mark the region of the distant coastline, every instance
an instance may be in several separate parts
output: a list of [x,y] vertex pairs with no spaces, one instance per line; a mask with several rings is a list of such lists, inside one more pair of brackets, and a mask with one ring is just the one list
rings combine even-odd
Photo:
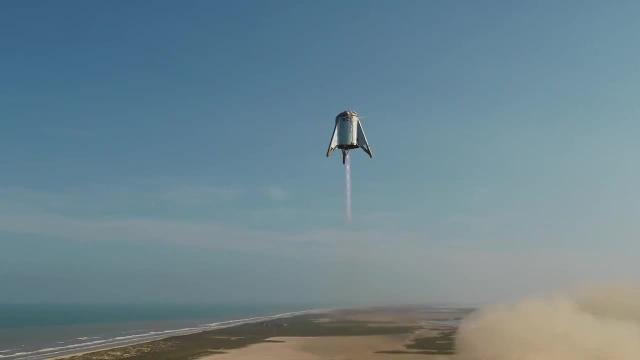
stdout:
[[472,310],[467,308],[445,308],[429,306],[398,306],[387,307],[335,310],[318,309],[301,311],[230,321],[216,327],[186,334],[172,335],[159,339],[92,350],[59,355],[55,359],[80,360],[116,360],[120,359],[143,360],[163,359],[168,360],[196,359],[207,360],[244,360],[259,359],[267,354],[271,358],[287,360],[333,358],[343,356],[345,351],[359,359],[379,358],[382,353],[387,359],[411,360],[417,357],[424,359],[426,355],[433,355],[443,360],[455,354],[454,340],[460,320]]
[[85,337],[78,337],[77,340],[83,340],[84,342],[72,344],[22,351],[18,349],[2,349],[0,352],[0,360],[30,360],[61,359],[77,355],[126,346],[136,345],[177,336],[187,335],[246,324],[294,316],[308,313],[327,310],[315,309],[287,312],[261,316],[255,316],[244,318],[214,322],[192,327],[154,331],[131,335],[117,336],[110,338],[103,338],[87,336]]

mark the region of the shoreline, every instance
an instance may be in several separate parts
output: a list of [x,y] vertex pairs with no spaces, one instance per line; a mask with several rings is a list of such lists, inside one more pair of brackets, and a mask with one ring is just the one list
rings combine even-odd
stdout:
[[260,316],[209,323],[194,327],[156,331],[140,334],[114,337],[113,338],[63,346],[56,348],[45,348],[5,355],[0,354],[0,360],[43,360],[47,359],[56,360],[61,360],[71,357],[99,351],[115,349],[121,347],[138,345],[174,337],[197,334],[203,332],[222,329],[247,324],[291,317],[304,314],[319,313],[331,311],[331,309],[309,309],[298,311],[281,313],[270,315]]
[[68,360],[155,360],[159,359],[172,360],[197,359],[202,360],[250,360],[262,358],[285,360],[320,360],[330,358],[354,358],[366,360],[391,360],[450,359],[455,352],[454,340],[458,322],[472,310],[456,308],[443,309],[426,306],[392,306],[384,307],[349,309],[318,309],[292,312],[227,322],[215,329],[184,335],[169,336],[159,340],[143,342],[136,345],[123,345],[103,350],[69,353],[56,358]]

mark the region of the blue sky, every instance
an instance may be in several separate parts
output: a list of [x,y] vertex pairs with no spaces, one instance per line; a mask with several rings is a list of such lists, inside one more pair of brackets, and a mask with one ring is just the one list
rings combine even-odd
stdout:
[[[637,155],[639,134],[640,52],[637,46],[639,4],[631,1],[606,2],[340,1],[193,1],[61,2],[9,1],[0,4],[0,283],[0,302],[222,302],[239,301],[345,303],[444,301],[469,302],[487,301],[593,281],[629,280],[640,275],[634,266],[640,209]],[[361,151],[353,156],[354,223],[344,224],[344,173],[338,157],[324,158],[335,115],[348,107],[361,113],[375,157],[371,161]]]

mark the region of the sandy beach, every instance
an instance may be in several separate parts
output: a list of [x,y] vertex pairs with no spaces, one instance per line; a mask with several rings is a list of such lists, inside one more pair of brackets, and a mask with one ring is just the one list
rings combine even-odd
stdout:
[[387,351],[392,350],[401,351],[405,350],[404,345],[409,342],[411,336],[401,335],[388,336],[315,337],[292,337],[274,338],[268,339],[276,342],[255,344],[223,354],[211,355],[202,357],[203,360],[245,360],[254,359],[277,360],[309,360],[332,359],[381,359],[404,359],[408,360],[429,359],[450,359],[449,355],[408,354],[404,353],[379,353],[379,351]]
[[339,310],[317,313],[309,313],[249,323],[191,334],[171,337],[154,341],[68,356],[63,359],[72,360],[101,360],[130,359],[140,360],[163,359],[176,359],[233,360],[256,359],[312,360],[323,359],[448,359],[454,352],[455,323],[468,313],[469,309],[464,309],[408,306]]

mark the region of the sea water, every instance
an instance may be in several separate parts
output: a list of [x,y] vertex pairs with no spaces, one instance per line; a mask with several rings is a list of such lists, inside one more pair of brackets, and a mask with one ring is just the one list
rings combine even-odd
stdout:
[[29,305],[0,305],[0,360],[14,360],[21,359],[36,360],[78,352],[128,344],[238,324],[309,309],[309,306],[293,305],[262,305],[139,305],[27,304]]

